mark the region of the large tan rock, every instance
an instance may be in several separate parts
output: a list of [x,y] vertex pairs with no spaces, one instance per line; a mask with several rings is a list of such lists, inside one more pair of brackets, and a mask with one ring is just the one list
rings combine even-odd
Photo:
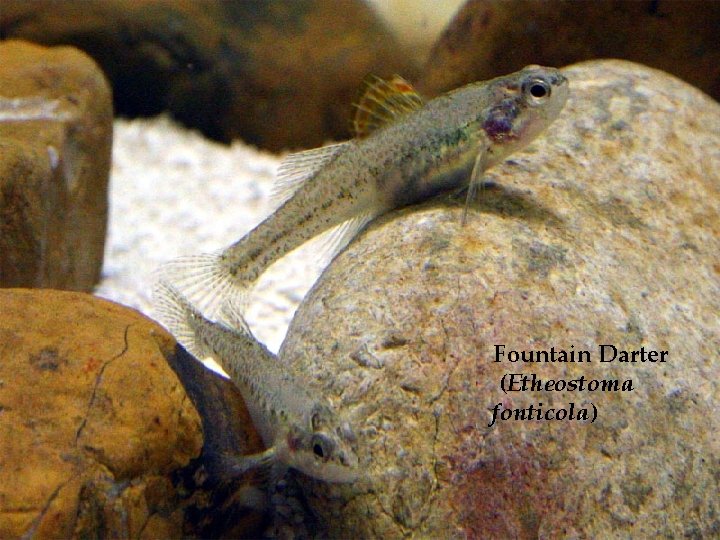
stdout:
[[[497,186],[484,189],[464,228],[460,225],[463,203],[437,202],[391,214],[373,224],[330,265],[299,310],[280,353],[284,363],[317,376],[317,391],[327,393],[354,421],[365,480],[350,488],[303,481],[310,505],[326,525],[329,537],[615,538],[716,537],[720,528],[720,358],[720,106],[697,90],[667,74],[621,60],[582,63],[564,70],[571,83],[571,99],[555,124],[530,147],[488,173]],[[509,372],[551,380],[632,380],[632,390],[614,392],[551,390],[502,393],[500,383]],[[587,408],[594,422],[546,420],[492,422],[492,408],[522,409]],[[591,351],[591,363],[509,363],[508,350],[551,350]],[[600,363],[601,343],[625,350],[668,351],[665,362]],[[505,358],[496,363],[496,345],[505,345]]]
[[398,72],[412,77],[417,70],[369,6],[360,0],[325,1],[319,0],[277,0],[269,2],[210,0],[106,0],[100,1],[4,0],[0,15],[0,33],[46,44],[72,44],[84,50],[102,66],[114,86],[116,111],[129,116],[156,114],[166,110],[187,125],[225,143],[237,138],[270,150],[318,146],[330,139],[347,137],[352,102],[365,74],[389,75]]
[[669,0],[640,2],[635,0],[595,0],[590,2],[527,0],[468,0],[458,12],[432,50],[421,83],[423,90],[432,95],[473,81],[486,79],[517,70],[528,64],[562,66],[581,61],[600,58],[617,58],[635,61],[669,72],[698,87],[716,99],[720,99],[720,41],[717,36],[720,25],[720,2],[701,0]]
[[208,456],[226,452],[254,452],[260,448],[259,438],[248,424],[249,416],[239,396],[227,381],[209,373],[183,351],[175,348],[174,340],[161,327],[133,310],[84,294],[45,290],[2,289],[0,297],[0,538],[163,538],[251,535],[263,521],[263,503],[258,494],[258,479],[250,475],[243,478],[229,478],[214,470]]
[[90,291],[98,281],[103,259],[107,217],[107,193],[112,133],[112,109],[110,89],[102,73],[88,56],[71,47],[47,48],[19,41],[0,42],[0,286],[49,287]]

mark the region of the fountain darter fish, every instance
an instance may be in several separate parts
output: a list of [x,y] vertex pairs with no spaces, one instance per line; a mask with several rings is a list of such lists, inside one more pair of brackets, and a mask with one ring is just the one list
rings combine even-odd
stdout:
[[310,391],[307,381],[298,380],[281,361],[254,337],[243,321],[242,315],[228,302],[223,306],[222,315],[226,321],[212,321],[203,316],[182,294],[169,284],[160,281],[155,288],[156,309],[161,320],[189,352],[201,358],[209,356],[216,360],[229,375],[242,394],[253,422],[268,450],[258,454],[225,456],[224,461],[233,473],[239,475],[251,469],[267,470],[277,465],[294,468],[312,477],[329,482],[349,482],[358,478],[358,458],[353,448],[355,436],[348,422],[344,421],[327,399]]
[[341,248],[371,220],[393,209],[423,201],[443,191],[468,188],[464,222],[469,204],[481,184],[484,171],[526,145],[551,124],[563,108],[568,96],[568,80],[555,68],[529,66],[513,74],[467,85],[428,101],[424,100],[407,82],[398,76],[385,80],[376,77],[366,81],[366,90],[357,103],[354,124],[355,138],[345,142],[289,155],[279,167],[276,190],[280,203],[276,211],[238,241],[221,251],[209,254],[181,258],[166,264],[160,271],[162,278],[174,284],[206,314],[215,313],[222,301],[246,293],[269,265],[318,234],[338,225],[337,248]]

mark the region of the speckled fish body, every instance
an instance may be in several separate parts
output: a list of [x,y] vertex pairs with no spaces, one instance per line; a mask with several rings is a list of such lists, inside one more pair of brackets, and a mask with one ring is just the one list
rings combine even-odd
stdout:
[[568,80],[556,69],[530,66],[513,74],[488,81],[470,84],[426,102],[398,77],[390,81],[376,80],[359,112],[366,117],[361,127],[356,121],[357,137],[347,142],[288,156],[279,169],[279,182],[286,198],[276,211],[240,240],[219,253],[181,259],[164,267],[167,279],[177,285],[204,309],[213,311],[221,300],[247,290],[270,264],[311,238],[335,226],[345,223],[345,241],[349,240],[370,220],[392,209],[421,201],[447,190],[469,187],[468,198],[473,197],[484,171],[531,141],[556,118],[566,102],[568,91]]
[[245,325],[241,315],[225,311],[226,321],[212,321],[203,316],[179,291],[161,281],[155,288],[156,307],[161,320],[190,352],[201,357],[210,356],[218,362],[241,392],[255,426],[269,450],[259,456],[246,456],[238,459],[246,461],[240,468],[248,469],[270,459],[319,479],[340,482],[351,481],[357,477],[357,458],[352,448],[354,436],[348,424],[339,418],[325,398],[312,395],[307,385],[300,381],[263,345],[254,337]]

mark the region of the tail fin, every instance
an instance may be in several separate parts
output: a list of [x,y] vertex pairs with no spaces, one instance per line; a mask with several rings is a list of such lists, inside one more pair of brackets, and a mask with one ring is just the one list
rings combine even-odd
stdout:
[[253,340],[257,341],[250,329],[243,315],[243,306],[235,298],[230,298],[224,301],[219,310],[219,322],[227,327],[247,336]]
[[[266,366],[277,363],[277,357],[255,338],[244,319],[238,306],[230,301],[224,303],[217,321],[213,322],[206,317],[181,294],[176,288],[161,279],[156,284],[153,291],[156,312],[161,321],[175,337],[192,354],[200,358],[212,356],[235,382],[244,380],[242,374],[248,370],[242,358],[250,358],[264,362]],[[208,336],[208,329],[215,329],[225,336],[223,343],[230,346],[228,354],[216,354],[200,336]]]
[[156,275],[157,280],[167,285],[171,284],[176,293],[180,293],[185,300],[195,306],[198,311],[213,319],[218,314],[222,304],[230,298],[238,305],[245,306],[248,290],[252,284],[243,283],[233,276],[224,261],[223,256],[224,249],[210,253],[183,257],[172,260],[158,268]]
[[154,286],[153,295],[155,310],[160,320],[179,342],[193,355],[201,358],[207,355],[202,343],[198,339],[194,321],[202,320],[203,316],[177,289],[163,280],[159,280]]

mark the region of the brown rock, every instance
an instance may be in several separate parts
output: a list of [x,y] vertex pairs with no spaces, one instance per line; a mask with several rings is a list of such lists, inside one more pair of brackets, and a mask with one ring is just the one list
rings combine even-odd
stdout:
[[198,128],[207,136],[227,143],[236,137],[268,149],[317,146],[331,138],[347,137],[351,103],[364,76],[370,72],[387,75],[397,72],[412,76],[416,71],[370,8],[361,1],[283,0],[256,2],[137,0],[106,0],[102,2],[37,0],[30,4],[22,0],[5,0],[0,15],[0,32],[7,36],[23,38],[47,44],[73,44],[97,59],[114,85],[116,111],[130,116],[152,114],[167,110],[190,127]]
[[664,0],[660,1],[600,0],[590,2],[527,0],[469,0],[454,18],[432,51],[421,86],[429,94],[439,93],[473,81],[486,79],[514,71],[528,64],[559,66],[595,58],[620,58],[639,62],[672,73],[720,100],[720,41],[717,36],[720,25],[720,3],[701,0]]
[[112,115],[110,91],[102,73],[90,58],[74,48],[47,48],[17,41],[0,41],[0,286],[50,287],[89,291],[98,282],[103,259],[107,214],[107,190],[112,138]]
[[[572,95],[560,118],[539,140],[487,174],[497,187],[484,190],[465,228],[460,225],[462,206],[440,201],[388,215],[372,225],[328,268],[297,313],[281,352],[283,361],[317,377],[319,387],[351,417],[358,435],[358,455],[368,477],[354,488],[303,481],[310,505],[326,524],[328,537],[623,538],[717,537],[720,532],[720,384],[718,380],[720,336],[720,106],[695,89],[667,74],[623,61],[594,61],[566,68]],[[633,391],[501,391],[500,382],[508,372],[551,380],[632,380]],[[595,422],[501,420],[490,426],[493,407],[520,409],[541,408],[598,408]],[[508,350],[551,350],[591,351],[591,363],[509,363]],[[669,351],[665,363],[600,363],[599,347],[604,343],[624,350]],[[496,345],[505,345],[506,358],[496,363]]]
[[[267,499],[265,491],[267,477],[256,470],[239,478],[222,466],[222,456],[229,454],[249,454],[261,451],[263,447],[259,434],[255,431],[248,411],[238,389],[228,380],[207,369],[176,343],[172,351],[165,350],[167,360],[179,378],[201,417],[204,437],[202,454],[174,476],[185,495],[182,505],[185,518],[184,531],[186,535],[202,538],[234,538],[257,537],[267,520]],[[148,537],[167,537],[166,533]],[[166,523],[158,519],[159,524]]]
[[75,537],[149,538],[232,534],[236,536],[251,534],[263,520],[262,511],[247,502],[248,493],[253,504],[253,478],[233,479],[212,471],[212,455],[219,452],[257,451],[260,447],[257,434],[247,424],[248,415],[238,394],[226,380],[211,374],[180,349],[176,351],[174,341],[163,329],[133,310],[88,295],[48,290],[0,289],[0,311],[3,315],[0,337],[0,537],[68,538]]

